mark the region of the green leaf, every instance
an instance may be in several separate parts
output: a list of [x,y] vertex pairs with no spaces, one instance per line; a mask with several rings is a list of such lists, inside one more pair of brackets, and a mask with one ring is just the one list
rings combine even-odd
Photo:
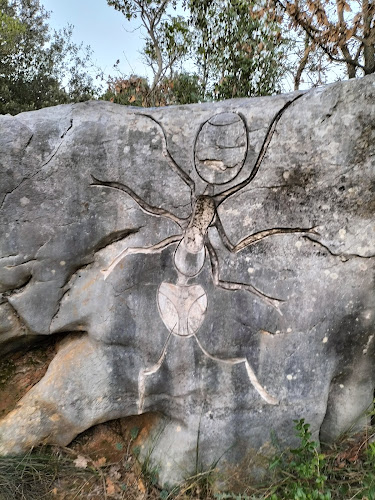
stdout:
[[139,428],[137,427],[133,427],[130,431],[130,436],[132,440],[135,440],[138,436],[139,432]]

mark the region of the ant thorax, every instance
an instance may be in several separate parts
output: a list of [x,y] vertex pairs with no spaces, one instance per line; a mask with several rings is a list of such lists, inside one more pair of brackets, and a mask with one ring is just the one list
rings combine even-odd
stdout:
[[189,226],[196,227],[200,229],[204,233],[206,232],[214,217],[216,212],[215,203],[211,196],[203,195],[199,195],[196,200],[193,210],[192,217]]
[[192,253],[198,253],[201,249],[204,243],[204,237],[210,224],[213,220],[216,212],[215,203],[211,197],[206,195],[201,195],[196,198],[190,222],[184,234],[183,240],[188,251]]

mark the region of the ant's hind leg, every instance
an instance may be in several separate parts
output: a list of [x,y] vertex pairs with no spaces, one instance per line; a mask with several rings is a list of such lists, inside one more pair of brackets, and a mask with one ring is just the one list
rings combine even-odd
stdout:
[[231,358],[223,359],[212,355],[206,351],[196,336],[194,335],[196,341],[203,354],[209,358],[217,362],[231,365],[244,364],[250,381],[253,386],[260,395],[268,404],[275,405],[279,404],[279,401],[268,393],[265,389],[259,382],[253,370],[248,361],[246,357],[240,358]]
[[138,410],[138,414],[141,414],[143,410],[145,397],[145,391],[146,377],[150,376],[157,372],[160,368],[164,360],[167,353],[167,349],[172,333],[169,333],[158,361],[150,367],[146,369],[140,370],[138,378],[138,404],[137,402]]

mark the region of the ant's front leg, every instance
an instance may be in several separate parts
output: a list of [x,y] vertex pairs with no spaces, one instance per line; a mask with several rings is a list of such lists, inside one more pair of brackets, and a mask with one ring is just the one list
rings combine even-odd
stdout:
[[249,246],[258,242],[267,237],[277,234],[291,234],[298,233],[319,234],[316,227],[308,228],[276,228],[260,231],[256,233],[250,235],[246,237],[239,242],[235,245],[233,245],[226,234],[223,225],[217,213],[214,225],[216,227],[220,237],[223,243],[230,252],[236,253]]
[[212,271],[213,281],[215,285],[223,289],[230,291],[245,290],[259,297],[264,301],[276,309],[282,317],[282,313],[279,308],[279,304],[283,302],[283,301],[267,295],[260,291],[252,285],[241,283],[225,281],[220,279],[220,274],[219,261],[216,253],[214,249],[207,236],[205,243],[210,258]]
[[101,271],[105,279],[110,275],[119,262],[123,259],[128,255],[141,253],[144,254],[159,253],[172,244],[178,242],[182,239],[183,235],[174,235],[168,237],[160,242],[154,245],[147,247],[128,247],[118,254],[108,267],[102,270]]

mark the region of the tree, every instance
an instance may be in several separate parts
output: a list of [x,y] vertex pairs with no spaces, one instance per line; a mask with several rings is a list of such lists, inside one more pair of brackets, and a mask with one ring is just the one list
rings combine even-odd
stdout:
[[10,54],[11,48],[15,43],[17,38],[23,33],[25,28],[19,20],[7,14],[6,11],[7,4],[6,0],[0,0],[0,53],[1,57]]
[[154,77],[149,89],[148,101],[156,101],[157,88],[168,72],[170,73],[170,78],[173,78],[173,71],[178,62],[184,58],[188,51],[188,28],[186,23],[181,16],[167,16],[166,12],[168,5],[172,4],[176,7],[176,2],[169,0],[107,0],[108,5],[113,7],[118,11],[125,15],[128,20],[140,18],[143,27],[147,32],[145,46],[143,53],[146,59],[153,72]]
[[374,0],[359,0],[355,2],[351,0],[265,0],[264,6],[258,12],[262,15],[267,11],[277,15],[286,16],[291,27],[304,34],[305,50],[304,55],[301,61],[300,74],[313,54],[320,50],[331,62],[345,67],[347,78],[353,78],[362,74],[370,74],[375,72],[375,4]]
[[14,114],[57,104],[85,100],[92,97],[95,91],[90,77],[86,71],[89,56],[87,52],[81,56],[81,47],[71,42],[72,27],[68,27],[61,31],[52,33],[47,23],[48,14],[40,4],[38,0],[0,0],[1,11],[0,24],[0,114],[9,113]]
[[108,82],[108,89],[102,97],[102,99],[118,104],[148,107],[147,97],[150,92],[150,87],[147,79],[136,75],[132,75],[128,78],[122,77],[110,78]]
[[124,14],[128,19],[139,18],[146,32],[145,57],[153,71],[154,77],[150,90],[151,101],[155,105],[162,103],[190,102],[194,96],[200,100],[271,94],[277,91],[284,54],[283,42],[280,30],[275,23],[263,23],[261,19],[252,16],[247,0],[186,0],[184,4],[186,9],[186,16],[173,16],[167,13],[167,7],[176,7],[176,1],[168,0],[107,0],[108,4]]
[[273,94],[279,89],[279,84],[283,71],[283,62],[285,58],[285,44],[279,26],[271,20],[264,20],[259,17],[253,16],[247,0],[190,0],[191,13],[190,22],[194,29],[196,49],[196,63],[202,78],[204,93],[218,99],[237,97],[247,97]]

